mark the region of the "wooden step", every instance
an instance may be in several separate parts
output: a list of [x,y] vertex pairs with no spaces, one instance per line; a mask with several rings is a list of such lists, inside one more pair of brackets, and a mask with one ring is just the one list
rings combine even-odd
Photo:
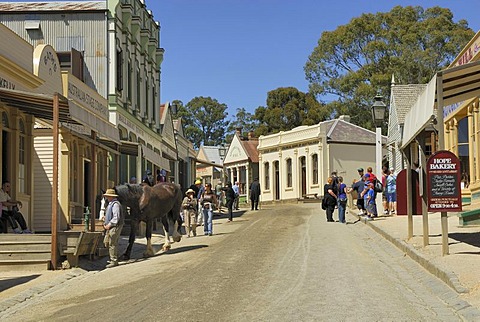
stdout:
[[0,272],[3,271],[3,272],[17,270],[33,271],[46,270],[49,268],[50,262],[50,258],[47,260],[43,259],[31,260],[25,261],[27,260],[13,260],[15,259],[7,260],[0,260]]
[[51,256],[50,250],[46,251],[43,250],[39,251],[30,251],[20,250],[18,251],[0,251],[0,261],[12,260],[25,261],[50,260]]
[[9,241],[7,242],[0,242],[0,252],[11,251],[51,251],[51,242],[37,242],[39,243],[21,242]]

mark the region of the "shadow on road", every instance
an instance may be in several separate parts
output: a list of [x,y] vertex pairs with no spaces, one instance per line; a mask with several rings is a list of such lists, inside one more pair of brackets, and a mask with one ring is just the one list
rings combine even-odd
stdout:
[[37,274],[25,276],[10,278],[0,279],[0,292],[4,291],[12,287],[26,283],[37,278],[42,275],[38,274]]

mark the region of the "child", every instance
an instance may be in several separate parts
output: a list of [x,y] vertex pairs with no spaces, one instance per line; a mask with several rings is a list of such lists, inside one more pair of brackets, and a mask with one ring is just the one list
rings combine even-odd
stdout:
[[369,182],[367,186],[367,190],[365,194],[366,198],[365,201],[367,213],[367,220],[371,220],[375,217],[377,217],[377,210],[375,202],[375,195],[374,186],[373,182]]

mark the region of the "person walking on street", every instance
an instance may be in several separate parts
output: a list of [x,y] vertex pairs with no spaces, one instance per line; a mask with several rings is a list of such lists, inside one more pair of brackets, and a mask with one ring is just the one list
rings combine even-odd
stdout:
[[235,198],[235,193],[232,187],[232,186],[231,182],[227,182],[226,187],[223,188],[224,194],[225,192],[226,205],[228,210],[228,214],[229,218],[228,217],[228,222],[231,222],[233,219],[233,205]]
[[239,187],[239,183],[240,182],[236,181],[232,188],[235,194],[235,197],[233,207],[235,210],[239,210],[239,196],[240,192]]
[[200,199],[204,191],[204,187],[202,184],[202,180],[200,179],[196,179],[194,183],[190,187],[190,189],[194,190],[195,194],[194,195],[196,198],[198,202],[197,209],[197,226],[201,226],[203,222],[203,213],[202,208],[200,204]]
[[222,183],[220,180],[215,187],[215,192],[217,197],[217,201],[216,208],[218,209],[218,213],[220,214],[222,213],[223,195],[223,188]]
[[327,222],[334,222],[333,215],[334,210],[336,205],[337,205],[337,196],[335,192],[334,191],[333,181],[334,181],[332,177],[328,177],[327,182],[324,186],[324,199],[322,203],[322,207],[325,207],[326,212]]
[[251,210],[258,210],[259,201],[260,193],[261,195],[261,190],[260,185],[258,181],[258,178],[255,178],[253,182],[250,185],[250,194],[251,206]]
[[385,189],[387,196],[389,215],[395,215],[396,213],[397,200],[396,185],[396,176],[393,168],[390,168],[390,173],[386,180],[386,189]]
[[217,203],[216,196],[215,192],[213,191],[210,183],[205,184],[205,190],[202,194],[200,199],[200,203],[203,209],[204,233],[206,235],[212,236],[213,232],[213,205]]
[[356,204],[359,211],[358,215],[362,217],[365,213],[366,215],[366,210],[364,202],[364,197],[363,199],[362,193],[365,188],[364,173],[364,169],[362,168],[358,168],[357,170],[360,176],[360,180],[357,181],[353,183],[353,184],[349,190],[349,192],[354,191],[356,191],[357,195],[357,202]]
[[188,189],[186,192],[186,196],[183,200],[182,204],[184,221],[186,232],[186,238],[190,237],[190,232],[192,232],[193,236],[196,237],[197,215],[197,200],[194,196],[195,193],[193,189]]
[[347,187],[345,183],[343,183],[343,177],[339,175],[338,180],[338,212],[339,222],[342,223],[346,223],[345,216],[346,209],[347,203]]
[[107,199],[109,203],[108,204],[105,215],[104,227],[105,231],[104,244],[108,248],[109,252],[110,262],[106,267],[107,268],[118,266],[118,245],[120,234],[124,224],[124,218],[122,206],[117,198],[118,196],[114,189],[108,189],[104,195]]

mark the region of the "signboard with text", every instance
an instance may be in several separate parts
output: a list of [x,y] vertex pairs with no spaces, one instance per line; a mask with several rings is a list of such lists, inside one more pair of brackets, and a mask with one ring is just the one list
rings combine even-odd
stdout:
[[460,184],[461,180],[461,166],[460,161],[456,155],[449,151],[439,151],[430,156],[426,164],[428,199],[428,212],[461,212],[462,210],[461,188]]

